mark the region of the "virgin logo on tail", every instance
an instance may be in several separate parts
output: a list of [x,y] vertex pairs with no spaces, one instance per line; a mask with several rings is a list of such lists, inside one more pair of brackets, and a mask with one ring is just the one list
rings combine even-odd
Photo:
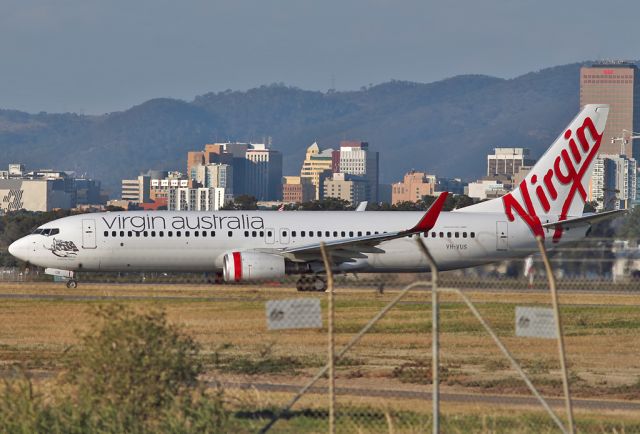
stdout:
[[[522,181],[516,190],[521,193],[522,203],[517,200],[511,192],[502,197],[506,216],[511,221],[515,221],[514,210],[529,227],[535,236],[541,236],[544,240],[544,231],[539,217],[536,212],[536,208],[541,209],[547,214],[559,202],[563,203],[558,220],[565,220],[576,192],[578,192],[584,204],[587,197],[582,181],[598,151],[602,138],[590,117],[585,117],[582,126],[577,128],[574,136],[570,128],[565,132],[564,137],[567,142],[554,161],[553,166],[543,175],[536,173]],[[553,236],[554,242],[558,242],[562,235],[562,229],[556,229]],[[570,185],[567,194],[559,195],[558,190],[562,186]],[[586,131],[588,131],[593,143],[587,140]],[[530,187],[535,194],[530,194]],[[537,206],[534,206],[534,199]]]

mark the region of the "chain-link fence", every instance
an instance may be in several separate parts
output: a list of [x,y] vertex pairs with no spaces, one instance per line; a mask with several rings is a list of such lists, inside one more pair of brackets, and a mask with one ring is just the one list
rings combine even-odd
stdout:
[[[0,320],[0,362],[4,368],[19,363],[45,382],[57,374],[62,353],[77,342],[74,333],[92,320],[86,304],[115,300],[142,309],[158,305],[202,345],[205,385],[223,390],[227,409],[239,432],[327,432],[333,420],[336,432],[380,432],[409,433],[431,431],[434,423],[433,386],[433,310],[430,274],[335,275],[332,305],[329,292],[296,292],[294,279],[247,285],[216,285],[215,276],[147,274],[105,275],[80,274],[80,287],[70,290],[61,283],[46,282],[33,270],[7,270],[0,285],[4,314]],[[570,431],[550,286],[540,254],[528,258],[439,274],[439,361],[439,424],[441,432],[557,432]],[[551,264],[557,279],[558,297],[575,428],[579,432],[640,432],[640,312],[639,249],[632,243],[607,239],[593,239],[551,253]],[[555,421],[531,390],[533,386],[556,416]],[[333,369],[329,369],[331,341],[335,358]],[[331,312],[333,336],[328,332]]]

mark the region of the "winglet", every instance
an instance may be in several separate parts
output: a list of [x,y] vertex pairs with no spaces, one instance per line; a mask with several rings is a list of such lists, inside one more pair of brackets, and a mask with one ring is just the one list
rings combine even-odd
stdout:
[[421,219],[410,231],[411,233],[422,232],[428,231],[434,227],[439,216],[441,212],[449,192],[442,192],[429,208]]

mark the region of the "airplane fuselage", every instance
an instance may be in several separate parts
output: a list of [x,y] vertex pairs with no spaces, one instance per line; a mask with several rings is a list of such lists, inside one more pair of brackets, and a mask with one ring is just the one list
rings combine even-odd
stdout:
[[[40,227],[41,231],[23,238],[18,245],[12,246],[13,254],[41,267],[75,271],[105,271],[222,272],[224,255],[234,251],[273,251],[311,244],[384,233],[411,227],[421,218],[423,212],[302,212],[245,211],[185,212],[158,211],[154,212],[113,212],[77,215],[54,221]],[[535,239],[529,227],[520,220],[509,222],[504,213],[442,212],[432,230],[420,233],[441,270],[455,269],[526,256],[537,250]],[[428,267],[412,236],[381,242],[375,252],[366,252],[336,266],[336,271],[353,272],[419,272]],[[574,241],[584,236],[587,227],[566,231],[559,242]],[[540,216],[542,222],[557,221],[557,217]],[[550,235],[545,239],[549,247],[556,246]]]

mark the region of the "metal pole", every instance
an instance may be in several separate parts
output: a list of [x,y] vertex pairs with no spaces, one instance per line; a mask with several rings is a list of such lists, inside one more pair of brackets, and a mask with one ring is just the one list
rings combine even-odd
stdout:
[[[335,360],[339,359],[358,343],[365,334],[382,318],[411,290],[418,287],[429,287],[432,283],[424,281],[418,281],[408,285],[402,289],[400,293],[392,300],[364,326],[335,356]],[[269,422],[258,432],[261,434],[268,432],[278,419],[284,414],[291,409],[300,398],[321,378],[328,372],[329,363],[317,372],[315,376],[305,385],[301,389],[281,411],[275,414]]]
[[559,311],[557,291],[555,276],[546,251],[542,237],[537,236],[536,239],[540,252],[542,256],[550,288],[556,328],[558,348],[564,392],[566,409],[570,433],[574,434],[575,432],[573,412],[569,386],[564,340],[562,330],[561,318]]
[[335,312],[334,305],[334,291],[332,267],[330,255],[324,242],[320,242],[320,248],[324,264],[327,280],[328,310],[328,358],[329,390],[329,434],[335,434],[335,345],[334,322],[334,316]]
[[429,263],[431,273],[432,299],[432,400],[433,426],[432,433],[439,434],[439,417],[440,413],[439,408],[439,307],[438,278],[438,269],[435,261],[429,251],[423,239],[418,234],[417,242],[424,255]]

